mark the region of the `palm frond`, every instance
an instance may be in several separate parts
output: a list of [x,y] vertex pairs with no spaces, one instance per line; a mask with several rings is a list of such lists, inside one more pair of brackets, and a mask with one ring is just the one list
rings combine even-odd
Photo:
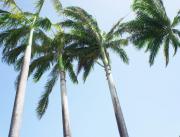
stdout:
[[174,27],[176,27],[180,22],[180,10],[177,15],[177,16],[174,17],[173,21],[171,26]]
[[59,72],[57,70],[57,66],[55,66],[51,72],[50,76],[50,80],[49,78],[45,86],[45,90],[40,99],[38,103],[38,105],[36,109],[37,115],[40,120],[45,113],[48,106],[49,100],[49,96],[52,91],[52,90],[55,85],[57,80],[58,80]]
[[38,19],[35,24],[35,27],[42,28],[44,30],[50,30],[52,25],[51,21],[47,18],[38,18]]
[[39,14],[44,4],[45,0],[39,0],[35,3],[36,13],[37,14]]
[[62,12],[63,7],[60,1],[61,0],[52,0],[53,5],[57,13],[61,14]]
[[154,40],[151,44],[150,46],[149,44],[149,49],[148,49],[150,52],[150,54],[149,61],[151,67],[154,63],[154,60],[160,48],[160,46],[162,42],[162,38],[158,38]]
[[27,41],[27,39],[29,32],[29,27],[23,27],[16,29],[12,29],[5,31],[1,32],[0,35],[0,43],[3,43],[1,44],[5,47],[4,48],[3,52],[7,51],[12,48],[16,46],[18,46],[16,45],[20,42]]
[[82,58],[84,59],[80,59],[78,62],[78,70],[77,71],[78,73],[83,70],[83,78],[84,82],[85,82],[87,78],[94,66],[95,62],[95,60],[91,58],[92,59],[88,58]]
[[0,2],[3,2],[5,4],[3,6],[5,7],[6,6],[10,7],[12,11],[17,12],[22,12],[22,11],[16,3],[15,0],[0,0]]
[[51,64],[52,64],[54,54],[53,56],[53,54],[50,54],[46,55],[39,57],[38,58],[33,60],[30,65],[29,74],[30,75],[34,72],[33,78],[35,82],[39,81],[39,80],[44,73],[49,69]]
[[122,25],[123,24],[121,24],[124,18],[122,18],[114,25],[113,26],[110,30],[106,35],[107,39],[108,39],[112,38],[115,34],[118,35],[122,34],[123,31],[121,30],[123,30]]
[[68,59],[65,57],[64,59],[63,57],[65,69],[67,70],[70,78],[72,82],[77,84],[78,82],[77,77],[73,68],[72,59]]
[[90,28],[88,29],[91,30],[98,39],[101,39],[100,29],[99,28],[97,22],[92,16],[93,15],[88,14],[86,11],[79,7],[69,7],[65,8],[63,12],[66,16],[70,17],[76,21],[80,22],[84,25]]
[[180,41],[175,35],[171,34],[170,37],[171,42],[174,49],[174,56],[177,52],[179,46],[180,48]]
[[128,64],[129,63],[129,59],[125,51],[126,50],[124,50],[119,46],[112,45],[111,47],[110,45],[110,49],[116,53],[117,53],[117,55],[121,58],[124,63]]
[[149,17],[160,20],[164,22],[166,22],[170,23],[169,18],[167,17],[165,9],[162,1],[160,0],[135,0],[132,6],[134,11],[138,14],[141,13],[148,15],[149,15]]
[[19,56],[23,53],[24,53],[25,47],[26,49],[26,44],[22,44],[22,45],[13,49],[9,51],[4,53],[2,59],[3,61],[10,65],[11,64],[15,64]]
[[169,61],[169,42],[170,42],[169,38],[166,38],[164,45],[164,54],[166,62],[166,67],[168,65]]
[[4,10],[0,10],[0,27],[3,31],[4,30],[12,28],[18,28],[16,27],[21,26],[25,24],[28,24],[27,19],[25,19],[25,15],[23,15],[28,13],[12,13]]
[[180,30],[176,29],[173,29],[173,34],[174,32],[176,36],[177,35],[180,39]]
[[14,67],[16,71],[20,71],[21,69],[22,64],[24,57],[24,55],[23,55],[17,59],[14,65]]

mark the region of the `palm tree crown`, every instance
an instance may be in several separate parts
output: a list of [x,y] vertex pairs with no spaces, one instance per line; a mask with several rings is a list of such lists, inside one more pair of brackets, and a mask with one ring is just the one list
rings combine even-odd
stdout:
[[78,73],[82,70],[84,70],[83,77],[85,81],[89,73],[98,59],[102,59],[102,55],[101,53],[102,47],[108,57],[108,49],[110,49],[119,55],[122,60],[126,63],[128,63],[128,58],[124,50],[122,45],[126,45],[128,40],[120,38],[119,36],[121,33],[121,20],[116,24],[113,27],[108,33],[104,32],[101,31],[95,19],[84,10],[78,7],[69,7],[64,10],[64,14],[69,18],[64,21],[60,23],[63,27],[70,28],[70,32],[69,37],[71,37],[71,40],[69,45],[74,46],[75,50],[77,50],[77,54],[80,53],[79,55],[78,62]]
[[41,40],[43,41],[44,47],[43,45],[40,51],[39,49],[37,53],[36,54],[36,58],[32,60],[30,67],[30,74],[33,74],[33,78],[36,82],[40,80],[41,76],[47,71],[49,70],[51,71],[49,77],[45,86],[45,90],[39,102],[37,109],[37,113],[39,118],[41,118],[45,112],[47,108],[48,104],[49,96],[55,84],[59,77],[60,73],[60,71],[68,72],[69,76],[74,84],[78,82],[76,76],[76,75],[73,69],[73,58],[75,55],[71,49],[71,47],[68,47],[65,45],[66,41],[70,41],[68,39],[67,40],[63,31],[59,31],[55,36],[53,39],[47,36],[42,38]]
[[169,62],[169,48],[171,44],[174,49],[174,54],[175,56],[177,50],[180,45],[180,40],[179,42],[180,35],[180,31],[176,28],[178,24],[179,26],[180,20],[180,10],[178,13],[176,17],[175,17],[172,22],[168,17],[165,10],[162,0],[134,0],[134,2],[132,6],[136,14],[136,18],[126,24],[127,30],[130,34],[130,40],[140,49],[144,47],[146,47],[146,51],[150,52],[149,62],[151,66],[152,64],[153,66],[154,60],[161,46],[163,46],[163,47],[166,63],[167,66]]
[[[38,17],[37,16],[36,12],[35,14],[27,12],[23,12],[13,13],[8,11],[0,10],[0,16],[1,14],[0,21],[0,28],[2,28],[2,30],[0,33],[0,44],[3,49],[2,53],[3,57],[2,60],[9,64],[13,64],[17,70],[20,70],[24,56],[24,53],[26,48],[28,44],[28,40],[32,24],[35,29],[33,33],[34,37],[33,36],[32,47],[32,53],[34,53],[41,48],[39,43],[38,41],[43,37],[46,35],[44,31],[48,31],[51,27],[52,25],[51,21],[47,18]],[[35,54],[32,54],[31,58],[33,58]],[[36,20],[34,23],[35,16]]]

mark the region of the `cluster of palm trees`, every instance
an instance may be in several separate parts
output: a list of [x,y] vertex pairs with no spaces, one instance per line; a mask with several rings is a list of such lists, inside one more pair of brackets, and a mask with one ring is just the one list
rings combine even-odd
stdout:
[[[0,46],[2,49],[2,61],[13,66],[19,73],[16,84],[17,87],[9,133],[9,137],[19,137],[24,101],[26,85],[28,77],[32,75],[35,82],[39,81],[45,72],[50,71],[43,93],[40,99],[36,110],[39,118],[41,118],[47,109],[50,95],[56,82],[60,79],[60,83],[62,108],[63,134],[64,137],[71,137],[70,121],[69,118],[67,93],[66,84],[66,75],[68,73],[73,83],[78,83],[77,76],[82,70],[83,74],[83,80],[86,80],[95,64],[100,65],[105,71],[108,83],[119,133],[121,137],[128,137],[128,133],[115,86],[111,70],[111,63],[109,54],[110,50],[116,53],[121,58],[124,63],[129,63],[128,56],[123,48],[131,42],[139,49],[146,48],[146,52],[150,52],[149,61],[150,65],[153,65],[156,56],[161,46],[163,47],[166,63],[168,66],[169,58],[169,49],[171,45],[174,49],[174,56],[180,44],[180,30],[176,29],[180,22],[180,10],[172,22],[167,15],[162,0],[134,0],[132,7],[136,15],[135,19],[123,23],[121,18],[108,32],[103,32],[99,27],[97,21],[88,13],[83,9],[79,7],[69,7],[63,8],[59,0],[51,0],[57,13],[64,17],[63,20],[57,23],[53,23],[50,19],[41,17],[40,12],[46,0],[38,0],[35,6],[36,9],[34,13],[26,12],[22,11],[18,6],[14,0],[0,0],[1,3],[3,3],[3,7],[0,11]],[[75,73],[74,65],[77,61],[76,71]],[[124,39],[121,35],[126,34]]]

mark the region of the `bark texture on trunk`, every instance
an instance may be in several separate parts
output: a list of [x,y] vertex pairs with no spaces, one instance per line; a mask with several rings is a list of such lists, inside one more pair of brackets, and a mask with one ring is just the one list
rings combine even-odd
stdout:
[[120,136],[121,137],[129,137],[125,122],[122,111],[119,100],[115,86],[114,80],[112,75],[111,70],[107,56],[103,47],[101,49],[102,54],[103,62],[104,65],[107,78],[110,92],[112,100],[114,111],[115,115],[118,128]]
[[61,93],[61,99],[62,109],[62,113],[63,129],[63,136],[66,137],[71,137],[70,122],[69,116],[68,103],[67,93],[66,84],[66,78],[65,73],[64,71],[60,71],[60,77]]
[[13,111],[11,119],[11,123],[9,132],[9,136],[7,137],[18,137],[20,136],[19,131],[20,133],[20,129],[22,118],[23,109],[25,97],[25,93],[27,81],[29,70],[29,66],[31,57],[31,53],[32,43],[34,29],[32,28],[30,32],[29,41],[28,39],[28,44],[25,51],[24,56],[23,62],[20,74],[20,78],[18,82],[16,94],[14,104]]

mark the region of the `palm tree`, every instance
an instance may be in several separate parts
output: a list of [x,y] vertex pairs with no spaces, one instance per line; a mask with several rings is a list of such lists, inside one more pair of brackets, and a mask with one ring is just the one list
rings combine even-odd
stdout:
[[37,54],[38,54],[38,57],[31,62],[30,69],[30,74],[34,73],[34,77],[33,75],[35,81],[39,81],[41,77],[46,71],[51,70],[49,77],[45,86],[45,90],[39,101],[37,109],[37,113],[39,118],[42,118],[47,109],[49,100],[49,96],[53,89],[53,88],[57,81],[60,76],[60,79],[61,96],[62,110],[63,131],[63,133],[64,137],[71,137],[70,122],[69,118],[68,103],[67,93],[66,84],[66,73],[68,73],[73,83],[77,83],[77,79],[73,69],[73,63],[72,65],[73,60],[72,56],[75,57],[75,52],[74,54],[71,46],[66,46],[66,44],[64,44],[71,40],[67,39],[63,31],[59,31],[55,36],[54,39],[49,38],[48,36],[44,37],[44,42],[45,46],[43,46],[42,50],[39,50]]
[[133,20],[126,23],[125,22],[126,29],[130,34],[130,40],[135,44],[138,49],[146,48],[146,51],[150,52],[149,61],[150,65],[154,65],[154,60],[161,46],[163,47],[165,59],[166,61],[166,66],[168,65],[169,61],[169,52],[170,44],[174,49],[174,55],[175,55],[180,44],[179,37],[180,39],[180,32],[177,28],[180,22],[180,10],[178,13],[176,17],[175,17],[172,22],[168,17],[165,10],[162,0],[134,0],[134,2],[132,6],[134,11],[136,14],[136,18]]
[[[116,119],[119,132],[120,136],[123,137],[128,137],[128,133],[126,127],[125,122],[122,111],[120,105],[115,85],[111,71],[110,60],[108,50],[110,49],[119,55],[123,62],[128,63],[128,58],[126,54],[121,45],[125,45],[127,44],[127,40],[119,37],[123,29],[121,27],[121,21],[122,19],[107,33],[104,32],[102,33],[95,19],[89,14],[84,10],[78,7],[69,7],[65,9],[64,8],[64,13],[67,17],[67,19],[60,24],[64,27],[67,27],[70,32],[69,37],[71,37],[70,45],[72,46],[78,55],[78,73],[82,70],[84,70],[83,77],[84,81],[86,79],[93,67],[95,63],[97,63],[101,65],[105,70],[108,82],[110,92],[113,104]],[[103,65],[97,61],[102,59]]]
[[[46,30],[50,28],[51,24],[50,20],[46,18],[44,19],[39,16],[41,10],[45,0],[41,0],[37,2],[36,7],[36,11],[34,14],[32,13],[23,12],[16,4],[14,0],[3,0],[4,4],[10,6],[10,12],[1,10],[0,27],[1,27],[3,31],[1,33],[0,42],[4,45],[3,54],[3,59],[9,64],[15,64],[15,66],[18,66],[17,69],[21,69],[20,74],[18,78],[16,94],[11,121],[11,123],[9,133],[9,137],[19,137],[19,133],[22,116],[23,108],[24,104],[25,90],[26,87],[29,70],[30,61],[31,59],[31,55],[32,45],[35,44],[33,37],[36,33],[37,39],[39,35],[38,33],[43,34],[43,33],[42,29]],[[18,59],[19,54],[20,56],[23,50],[24,54],[19,58]],[[20,52],[14,52],[18,50]],[[57,8],[59,8],[58,5]]]

